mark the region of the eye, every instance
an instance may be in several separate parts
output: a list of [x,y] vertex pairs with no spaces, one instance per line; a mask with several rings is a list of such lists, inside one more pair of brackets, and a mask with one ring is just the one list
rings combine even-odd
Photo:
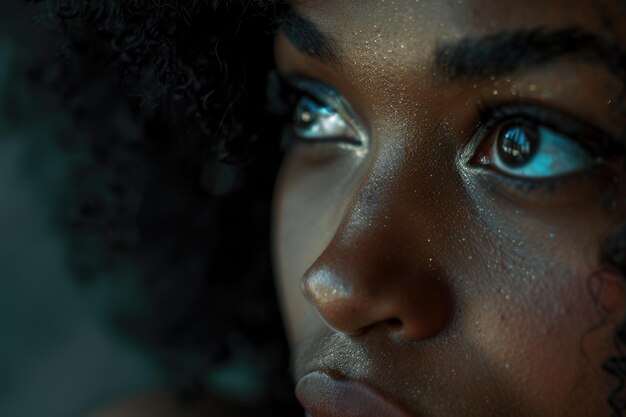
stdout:
[[497,103],[477,106],[480,117],[478,128],[474,135],[474,141],[479,145],[470,161],[474,166],[479,165],[513,179],[529,181],[537,185],[541,182],[547,184],[552,179],[582,172],[604,164],[624,154],[623,140],[571,114],[552,108],[523,103]]
[[353,145],[363,145],[365,141],[365,132],[354,112],[345,100],[337,91],[326,85],[319,82],[308,80],[296,80],[289,82],[294,90],[292,101],[293,105],[292,124],[292,130],[297,140],[308,143],[319,143]]
[[520,178],[538,179],[554,177],[568,174],[583,170],[594,164],[597,160],[572,138],[556,132],[550,128],[524,121],[514,121],[503,124],[499,129],[496,137],[486,158],[481,159],[482,163],[490,162],[493,167],[507,175]]
[[308,141],[335,141],[339,139],[359,144],[358,134],[345,118],[336,110],[332,107],[328,105],[320,104],[308,96],[302,96],[298,101],[294,110],[294,132],[301,138]]

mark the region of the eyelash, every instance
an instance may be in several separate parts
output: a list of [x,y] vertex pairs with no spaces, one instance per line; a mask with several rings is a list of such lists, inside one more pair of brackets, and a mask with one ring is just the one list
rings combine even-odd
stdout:
[[[499,174],[499,180],[524,192],[539,190],[552,192],[559,188],[576,179],[607,173],[602,163],[613,157],[625,155],[625,141],[616,138],[596,127],[575,117],[558,110],[545,106],[527,103],[500,102],[498,103],[481,103],[476,106],[479,120],[475,132],[470,139],[471,157],[468,163],[472,166],[482,170],[481,165],[475,158],[479,148],[492,144],[497,138],[492,138],[497,132],[499,127],[508,122],[518,120],[542,126],[572,139],[598,161],[590,170],[552,177],[530,179],[520,178]],[[494,170],[483,169],[489,174]]]
[[[321,82],[306,78],[300,78],[286,79],[275,73],[270,75],[270,84],[268,94],[268,105],[269,111],[280,118],[286,128],[284,132],[281,147],[286,150],[296,143],[302,143],[312,147],[318,147],[330,144],[340,144],[349,146],[362,145],[360,141],[347,137],[341,137],[310,140],[300,136],[296,131],[293,116],[298,103],[303,99],[307,98],[321,106],[328,106],[344,116],[354,116],[352,111],[339,93]],[[353,117],[347,117],[350,123],[354,123]],[[354,134],[361,132],[357,128]],[[331,104],[334,100],[339,103]],[[317,89],[321,90],[316,93]]]
[[604,158],[624,150],[624,143],[598,128],[564,112],[541,105],[510,102],[500,102],[498,103],[479,103],[476,107],[479,118],[478,127],[473,137],[478,138],[493,130],[503,123],[511,120],[518,119],[546,127],[562,134],[574,140],[594,157]]

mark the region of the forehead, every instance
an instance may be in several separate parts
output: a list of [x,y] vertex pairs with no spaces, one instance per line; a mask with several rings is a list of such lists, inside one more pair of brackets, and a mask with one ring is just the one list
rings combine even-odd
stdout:
[[[336,52],[341,82],[350,85],[358,84],[373,92],[374,101],[387,101],[384,96],[396,103],[399,92],[393,86],[422,91],[420,80],[432,85],[433,63],[437,48],[443,44],[453,44],[464,39],[518,31],[524,32],[539,29],[549,31],[581,29],[609,41],[618,47],[626,44],[626,9],[622,0],[525,0],[521,1],[493,0],[368,0],[354,1],[330,0],[296,0],[293,4],[296,12],[313,23],[332,40],[332,44],[337,46]],[[337,78],[331,75],[327,81]],[[318,73],[326,72],[324,67]]]
[[437,35],[445,40],[469,34],[483,34],[513,28],[555,27],[560,25],[581,26],[603,30],[609,26],[618,27],[617,21],[623,20],[626,2],[622,0],[367,0],[353,1],[331,0],[297,0],[293,3],[299,11],[314,21],[341,41],[352,42],[361,37],[372,35],[409,39],[420,34],[422,40],[429,35]]

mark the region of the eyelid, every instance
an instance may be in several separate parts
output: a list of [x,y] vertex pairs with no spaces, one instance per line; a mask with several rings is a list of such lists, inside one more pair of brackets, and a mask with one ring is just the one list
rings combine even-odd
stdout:
[[336,90],[324,83],[307,78],[301,77],[293,77],[286,80],[286,81],[292,90],[301,94],[303,93],[309,95],[320,103],[330,105],[335,108],[344,101],[341,96]]
[[[365,147],[368,143],[368,134],[362,122],[350,105],[336,89],[322,82],[308,78],[300,77],[280,78],[292,95],[299,98],[306,96],[321,105],[330,107],[340,115],[354,132],[354,138],[345,138],[337,137],[335,142],[330,138],[319,140],[320,143],[327,143],[336,142],[345,146],[356,147]],[[290,107],[293,108],[295,104],[293,102]]]
[[572,139],[592,156],[601,159],[605,159],[613,155],[626,153],[626,141],[618,139],[605,131],[577,117],[547,106],[527,103],[514,103],[504,102],[495,104],[480,104],[476,106],[479,116],[478,126],[472,138],[475,148],[484,140],[501,124],[507,121],[518,119],[528,121],[545,127],[555,132]]

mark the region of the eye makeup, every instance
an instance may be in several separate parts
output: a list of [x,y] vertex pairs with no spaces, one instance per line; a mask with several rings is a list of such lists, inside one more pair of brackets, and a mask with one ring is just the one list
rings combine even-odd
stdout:
[[280,97],[280,105],[274,108],[280,108],[280,115],[284,117],[286,128],[284,147],[288,148],[297,143],[312,147],[333,145],[346,149],[362,152],[366,149],[368,142],[367,132],[357,115],[341,94],[331,87],[321,82],[306,78],[296,77],[284,78],[276,77],[280,95],[274,93],[274,97]]
[[293,114],[293,125],[294,133],[304,141],[329,142],[333,142],[340,140],[357,145],[361,145],[361,140],[358,133],[349,121],[335,106],[328,104],[324,101],[319,101],[309,95],[301,95],[297,100]]
[[609,173],[608,162],[624,154],[624,143],[618,139],[596,127],[575,117],[549,107],[531,104],[509,103],[502,103],[486,106],[478,107],[479,120],[477,128],[469,144],[471,156],[467,164],[471,167],[476,168],[504,183],[526,191],[545,189],[555,191],[560,185],[580,179],[587,174],[601,173],[606,177]]

